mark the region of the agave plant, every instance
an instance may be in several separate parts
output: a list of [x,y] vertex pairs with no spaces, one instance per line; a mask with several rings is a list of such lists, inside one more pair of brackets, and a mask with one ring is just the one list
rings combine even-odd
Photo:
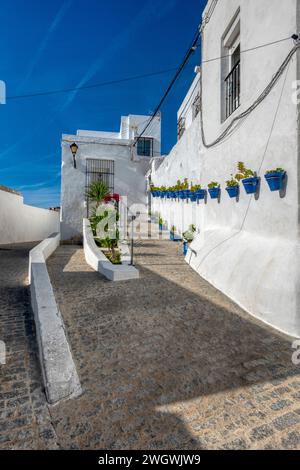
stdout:
[[86,196],[90,201],[95,202],[96,208],[100,207],[99,206],[103,201],[109,194],[109,190],[107,185],[102,181],[96,181],[90,184],[90,186],[86,192]]

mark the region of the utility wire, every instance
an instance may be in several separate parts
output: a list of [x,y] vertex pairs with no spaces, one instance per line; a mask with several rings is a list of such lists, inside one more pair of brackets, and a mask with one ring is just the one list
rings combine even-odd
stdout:
[[172,68],[150,73],[129,77],[122,79],[115,80],[94,84],[77,87],[53,90],[49,90],[27,94],[10,96],[7,97],[7,100],[12,100],[28,98],[50,95],[58,94],[67,93],[75,91],[86,90],[106,86],[137,80],[149,77],[161,75],[177,70],[177,66],[176,68]]
[[[240,51],[240,55],[241,54],[256,50],[273,45],[284,42],[288,40],[290,41],[291,39],[290,35],[289,37],[274,41],[260,45],[250,48]],[[209,63],[214,61],[218,61],[232,56],[229,54],[227,55],[225,55],[209,59],[201,61],[202,64]]]
[[[141,138],[148,128],[150,124],[155,117],[161,106],[165,100],[168,95],[181,72],[185,66],[191,55],[197,47],[200,47],[197,43],[201,33],[197,32],[196,37],[192,43],[191,47],[189,48],[183,61],[177,72],[156,109],[151,119],[148,124],[139,135],[134,142],[133,146],[135,146],[140,138]],[[276,44],[281,43],[288,40],[291,40],[291,36],[287,38],[285,38],[267,43],[266,43],[250,48],[241,51],[241,54],[256,50]],[[215,61],[219,61],[225,58],[230,57],[230,55],[226,55],[214,58],[205,60],[200,63],[203,64]]]
[[153,121],[170,92],[182,71],[186,65],[190,57],[197,48],[197,42],[200,36],[200,33],[197,27],[197,30],[195,34],[192,42],[185,55],[183,60],[176,73],[159,103],[156,108],[149,122],[145,127],[141,133],[135,138],[135,142],[133,143],[133,147],[136,146],[139,140],[144,134],[149,127],[152,121]]
[[207,143],[204,130],[203,115],[203,100],[202,95],[203,91],[202,80],[202,73],[200,77],[201,82],[200,87],[200,112],[201,130],[202,142],[205,148],[210,148],[218,144],[226,138],[232,130],[236,122],[244,118],[257,108],[261,103],[270,93],[276,84],[296,52],[299,48],[300,44],[296,44],[291,50],[275,74],[272,78],[270,82],[259,96],[252,105],[248,107],[245,111],[234,117],[230,123],[222,133],[211,143]]

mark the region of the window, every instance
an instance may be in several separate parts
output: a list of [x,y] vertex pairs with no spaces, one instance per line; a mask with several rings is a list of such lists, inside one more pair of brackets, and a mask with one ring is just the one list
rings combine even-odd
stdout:
[[200,111],[200,94],[198,93],[195,98],[192,107],[193,117],[193,121],[196,118]]
[[181,138],[185,131],[185,124],[186,118],[184,117],[180,117],[182,118],[179,118],[177,126],[177,131],[178,141]]
[[223,38],[222,43],[222,56],[224,57],[221,62],[222,92],[222,121],[226,120],[240,105],[241,75],[241,69],[240,62],[241,58],[240,37],[240,22],[239,11],[235,17]]
[[[94,181],[102,181],[106,184],[109,189],[110,194],[114,193],[114,160],[91,159],[86,159],[86,191]],[[87,208],[87,216],[90,216],[93,208],[93,204],[86,198]]]
[[138,139],[137,146],[137,153],[139,156],[143,156],[152,157],[153,155],[153,139],[151,138],[142,138],[142,137]]

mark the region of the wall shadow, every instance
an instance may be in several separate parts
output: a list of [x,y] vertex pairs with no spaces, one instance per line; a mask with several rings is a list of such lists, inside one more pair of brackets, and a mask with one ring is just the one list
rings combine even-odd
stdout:
[[[64,259],[61,252],[49,259],[48,268],[65,323],[84,392],[82,397],[58,405],[52,411],[57,432],[65,448],[140,449],[196,449],[217,447],[213,437],[222,431],[230,440],[230,431],[223,422],[225,404],[231,393],[245,387],[253,394],[265,385],[279,384],[288,377],[300,374],[300,369],[291,363],[291,343],[289,339],[253,319],[222,294],[202,279],[179,257],[180,249],[174,249],[174,243],[159,241],[156,245],[157,255],[152,248],[154,243],[145,241],[135,259],[141,276],[140,280],[108,283],[96,272],[63,272],[62,268],[69,255]],[[161,254],[168,256],[171,263],[161,263]],[[210,425],[211,435],[207,433]]]

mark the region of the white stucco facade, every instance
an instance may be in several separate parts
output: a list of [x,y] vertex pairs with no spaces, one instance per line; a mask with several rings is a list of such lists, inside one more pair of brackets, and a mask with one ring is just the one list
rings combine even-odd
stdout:
[[[86,196],[86,176],[87,160],[93,159],[98,160],[108,160],[114,162],[114,192],[127,199],[128,206],[147,203],[147,188],[145,177],[148,170],[152,156],[137,155],[137,146],[133,147],[134,137],[142,132],[150,118],[149,116],[131,116],[121,118],[120,132],[113,133],[79,130],[76,135],[62,135],[62,176],[61,199],[61,232],[62,240],[82,240],[82,224],[83,218],[87,217]],[[142,137],[153,139],[153,153],[160,155],[161,135],[160,117],[156,117]],[[76,168],[74,168],[70,145],[74,142],[79,146],[76,156]]]
[[[176,145],[157,170],[152,172],[152,180],[155,186],[171,186],[179,179],[187,178],[195,184],[200,183],[204,189],[212,180],[221,183],[221,201],[209,199],[196,203],[153,200],[153,209],[161,213],[168,223],[183,231],[193,222],[200,232],[193,243],[186,259],[198,273],[252,314],[283,331],[300,337],[300,255],[299,232],[299,106],[293,100],[293,83],[300,78],[300,55],[299,50],[293,56],[283,74],[269,95],[248,117],[240,121],[232,133],[217,145],[207,149],[203,144],[201,134],[200,116],[194,120]],[[209,2],[204,15],[215,5],[211,16],[205,24],[203,30],[202,77],[202,107],[205,136],[207,143],[214,141],[235,117],[249,107],[263,91],[294,46],[292,39],[241,53],[241,105],[228,119],[224,120],[224,105],[222,93],[224,74],[224,60],[210,60],[221,56],[223,39],[238,14],[240,25],[240,49],[244,51],[289,37],[300,29],[300,2],[293,0],[221,0]],[[261,177],[260,193],[256,197],[246,194],[241,184],[239,200],[229,198],[225,190],[225,181],[236,172],[237,161],[242,161]],[[285,195],[270,191],[264,178],[265,171],[282,166],[287,172],[288,180]]]
[[57,212],[31,206],[24,204],[24,200],[23,196],[11,191],[0,189],[0,245],[38,241],[42,240],[55,232],[59,232],[59,213]]

